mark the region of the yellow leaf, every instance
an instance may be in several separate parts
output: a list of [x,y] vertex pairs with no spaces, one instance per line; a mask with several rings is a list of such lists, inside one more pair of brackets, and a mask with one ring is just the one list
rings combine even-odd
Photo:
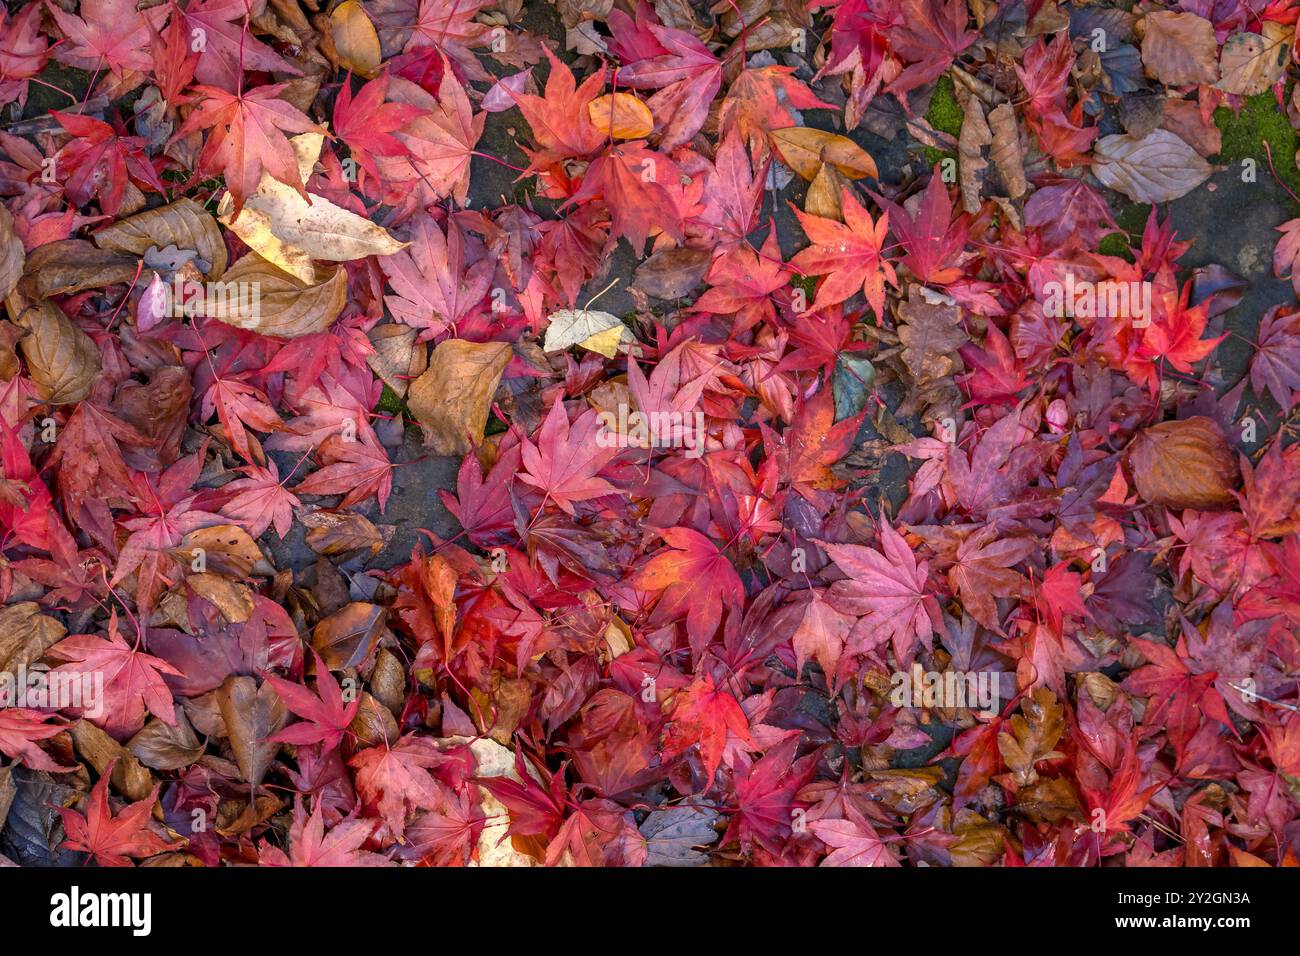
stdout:
[[370,77],[378,68],[382,59],[380,43],[376,30],[358,0],[346,0],[330,14],[331,31],[340,66],[364,77]]
[[816,177],[823,163],[830,164],[841,174],[850,179],[868,177],[877,178],[877,166],[867,152],[847,137],[821,130],[807,127],[790,127],[772,131],[771,135],[777,152],[784,163],[804,179],[811,181]]
[[636,97],[628,93],[618,92],[597,97],[588,104],[588,111],[591,122],[603,134],[619,139],[639,139],[650,135],[654,129],[654,120],[649,108]]

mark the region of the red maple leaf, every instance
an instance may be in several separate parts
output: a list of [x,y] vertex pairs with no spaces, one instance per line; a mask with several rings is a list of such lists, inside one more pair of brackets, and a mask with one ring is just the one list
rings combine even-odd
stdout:
[[98,865],[114,867],[131,867],[131,858],[143,859],[183,846],[185,841],[167,842],[150,828],[151,816],[161,785],[157,783],[146,798],[126,806],[116,817],[111,813],[107,798],[108,783],[117,760],[113,758],[106,767],[87,798],[84,814],[68,808],[58,808],[67,837],[62,845],[69,849],[90,854]]
[[283,850],[261,842],[257,863],[262,866],[289,867],[329,867],[384,866],[391,865],[390,860],[379,854],[360,849],[372,836],[377,826],[376,821],[347,818],[337,823],[327,831],[321,806],[319,801],[309,816],[305,813],[300,799],[295,802],[293,817],[288,836],[290,852],[286,855]]
[[819,286],[812,309],[823,310],[845,300],[858,291],[863,293],[878,318],[884,315],[885,282],[898,285],[893,267],[882,255],[890,218],[886,213],[874,222],[847,186],[842,192],[843,223],[794,210],[812,245],[798,253],[791,261],[791,266],[802,273],[827,277]]
[[75,768],[64,767],[58,764],[36,745],[37,741],[49,739],[64,731],[64,726],[45,723],[54,715],[20,707],[7,706],[0,709],[0,751],[10,758],[34,769],[56,772],[69,772]]
[[119,77],[128,71],[149,72],[154,65],[149,50],[152,29],[160,29],[171,8],[162,4],[141,12],[132,0],[83,0],[79,5],[81,16],[66,12],[53,3],[47,7],[71,45],[56,49],[56,57],[63,63],[92,72],[107,68]]
[[319,655],[313,650],[316,678],[316,692],[309,691],[303,686],[273,675],[266,678],[291,712],[303,718],[304,722],[290,725],[271,736],[269,740],[301,745],[321,744],[327,751],[336,748],[342,740],[360,705],[358,698],[345,702],[342,690]]
[[678,527],[663,530],[658,533],[671,550],[660,551],[634,572],[629,582],[632,586],[660,595],[654,611],[656,619],[670,621],[685,618],[692,649],[702,650],[713,638],[721,620],[724,606],[737,608],[744,602],[744,586],[726,554],[705,536],[689,528]]
[[831,599],[837,608],[846,613],[865,616],[855,627],[851,641],[856,649],[867,650],[891,638],[899,662],[910,660],[911,652],[917,641],[928,641],[934,630],[926,606],[934,600],[927,596],[928,563],[918,560],[906,542],[887,521],[880,524],[881,551],[859,545],[826,543],[821,545],[850,580],[835,582],[830,588]]
[[715,686],[712,675],[706,674],[674,696],[663,745],[663,753],[666,758],[677,756],[693,746],[698,746],[706,776],[706,786],[713,781],[730,733],[745,743],[755,747],[749,731],[749,721],[739,703],[731,693]]
[[367,804],[374,805],[392,834],[402,836],[409,813],[417,809],[436,807],[440,800],[438,785],[427,769],[442,765],[452,759],[438,749],[429,738],[408,734],[391,745],[384,743],[358,751],[348,762],[356,771],[356,790]]
[[517,476],[520,480],[543,491],[548,499],[568,513],[573,515],[575,502],[616,493],[616,489],[605,479],[597,476],[601,468],[621,451],[612,441],[602,446],[596,437],[603,427],[594,410],[585,411],[571,424],[562,401],[555,401],[538,431],[536,443],[525,441],[522,446],[522,462],[525,470]]
[[107,638],[86,634],[73,635],[50,648],[48,656],[68,662],[59,666],[51,673],[80,677],[97,691],[102,685],[102,697],[93,692],[82,707],[64,708],[78,712],[117,739],[124,740],[143,727],[146,709],[170,725],[176,724],[173,699],[162,675],[181,676],[181,672],[166,662],[126,643],[118,632],[118,623],[115,611],[110,620]]
[[238,216],[245,201],[256,189],[263,170],[276,179],[296,189],[306,198],[306,188],[301,180],[293,149],[284,133],[326,132],[279,95],[288,85],[282,83],[233,94],[215,86],[196,86],[193,91],[203,99],[174,136],[175,140],[198,130],[211,129],[199,158],[199,166],[205,173],[222,172],[234,203],[232,215]]

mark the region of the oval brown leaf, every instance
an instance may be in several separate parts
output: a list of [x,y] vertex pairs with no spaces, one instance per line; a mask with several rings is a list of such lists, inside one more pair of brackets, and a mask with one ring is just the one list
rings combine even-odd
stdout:
[[877,168],[872,157],[853,141],[841,135],[809,127],[791,127],[772,131],[771,136],[778,154],[785,164],[804,179],[812,181],[823,163],[831,164],[843,175],[851,179],[878,176]]
[[448,339],[435,348],[427,370],[411,385],[408,406],[424,431],[425,443],[440,455],[463,455],[471,449],[471,443],[481,442],[493,394],[512,353],[508,343],[475,343],[460,339]]
[[215,218],[194,200],[183,198],[165,206],[145,211],[110,225],[93,234],[92,238],[102,250],[142,257],[152,248],[163,249],[170,245],[182,250],[194,250],[208,267],[204,274],[210,278],[219,278],[226,270],[229,261],[226,248]]
[[318,623],[313,632],[311,643],[331,670],[342,670],[360,665],[374,649],[383,630],[386,615],[383,607],[365,602],[352,602]]
[[1100,137],[1095,147],[1093,173],[1100,182],[1138,202],[1150,204],[1168,202],[1181,197],[1206,180],[1213,171],[1213,167],[1177,135],[1163,129],[1156,129],[1139,138],[1130,134]]
[[69,294],[88,289],[100,289],[111,285],[137,283],[143,288],[152,276],[152,269],[141,272],[139,260],[99,248],[84,240],[70,239],[44,244],[27,255],[23,277],[19,282],[20,291],[30,299],[42,299],[54,295]]
[[23,244],[15,234],[12,216],[7,208],[0,204],[0,299],[6,298],[15,288],[24,271],[25,255]]
[[324,331],[338,318],[346,302],[347,282],[346,273],[341,267],[317,268],[317,281],[311,284],[304,283],[275,266],[255,253],[249,253],[234,264],[219,282],[208,283],[203,313],[228,324],[278,338],[295,338]]
[[253,677],[231,675],[215,693],[239,770],[245,782],[253,786],[260,784],[282,744],[267,740],[287,723],[289,714],[283,702],[268,682],[259,687]]
[[90,393],[101,372],[101,358],[98,346],[59,309],[46,300],[28,307],[19,317],[16,323],[30,333],[18,343],[41,400],[54,404],[78,403]]
[[1232,506],[1235,501],[1231,491],[1239,477],[1238,467],[1230,446],[1216,423],[1206,417],[1195,417],[1183,420],[1163,422],[1145,429],[1135,437],[1129,449],[1129,463],[1139,496],[1145,501],[1177,509],[1217,510]]

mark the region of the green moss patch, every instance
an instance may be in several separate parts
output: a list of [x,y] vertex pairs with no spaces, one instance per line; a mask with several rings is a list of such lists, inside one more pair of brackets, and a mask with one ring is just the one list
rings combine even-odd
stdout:
[[[959,135],[964,116],[963,110],[957,100],[952,79],[946,74],[938,79],[925,119],[936,129],[955,136]],[[932,167],[944,158],[955,157],[955,153],[936,149],[932,147],[925,147],[925,155],[928,164]]]
[[1300,193],[1300,170],[1296,167],[1295,155],[1300,146],[1300,137],[1271,92],[1247,97],[1238,115],[1224,106],[1215,111],[1214,119],[1222,134],[1222,146],[1219,162],[1237,167],[1239,173],[1242,159],[1255,159],[1257,164],[1256,175],[1259,180],[1271,176],[1263,143],[1268,142],[1278,177],[1294,192]]

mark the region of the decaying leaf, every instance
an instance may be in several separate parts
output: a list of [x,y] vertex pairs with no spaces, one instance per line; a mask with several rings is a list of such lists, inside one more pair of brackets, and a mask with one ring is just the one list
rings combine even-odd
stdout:
[[867,152],[847,137],[811,127],[793,126],[776,130],[771,133],[775,148],[782,161],[805,180],[813,180],[824,163],[832,165],[846,178],[855,179],[866,177],[877,178],[878,172],[874,160]]
[[230,325],[259,332],[265,335],[289,339],[324,331],[334,323],[346,304],[347,276],[342,266],[326,267],[316,266],[312,281],[305,282],[279,268],[256,253],[249,253],[233,264],[220,281],[207,284],[199,311]]
[[960,184],[963,206],[969,214],[977,212],[981,205],[981,192],[984,181],[984,171],[989,164],[983,157],[983,149],[992,144],[992,136],[982,105],[976,96],[968,96],[958,143],[960,170]]
[[1163,129],[1156,129],[1139,138],[1129,134],[1104,136],[1097,141],[1094,155],[1096,163],[1092,171],[1100,182],[1140,203],[1161,203],[1180,198],[1205,181],[1214,170],[1209,163],[1175,134]]
[[476,343],[449,338],[433,350],[428,369],[411,385],[408,403],[411,413],[422,426],[426,445],[431,447],[435,454],[464,454],[482,440],[493,394],[512,353],[507,343]]
[[142,257],[152,249],[164,249],[171,246],[181,250],[191,250],[197,254],[196,266],[209,278],[217,279],[226,271],[228,260],[226,248],[216,221],[202,206],[188,198],[181,198],[167,205],[144,211],[106,226],[93,234],[94,242],[101,248],[115,253]]
[[46,300],[30,306],[18,317],[17,324],[29,333],[18,343],[28,370],[42,400],[55,404],[76,403],[89,395],[101,371],[100,351],[91,338],[71,321],[59,308]]
[[[234,200],[228,193],[218,208],[220,220],[267,261],[307,285],[317,282],[319,269],[312,260],[347,261],[374,255],[388,255],[405,248],[407,244],[394,239],[382,227],[319,196],[309,193],[306,198],[296,189],[283,183],[264,172],[255,192],[247,198],[237,217],[232,218]],[[305,133],[291,139],[301,178],[306,182],[320,152],[324,137],[318,133]]]
[[1263,93],[1281,79],[1289,59],[1296,27],[1265,19],[1261,24],[1261,33],[1236,32],[1227,39],[1220,54],[1218,88],[1232,94],[1249,95]]
[[1164,505],[1171,508],[1194,508],[1198,510],[1214,510],[1231,506],[1235,500],[1232,492],[1240,477],[1236,459],[1221,430],[1211,419],[1199,416],[1181,420],[1164,422],[1142,429],[1135,438],[1129,452],[1129,462],[1140,497],[1145,501]]

